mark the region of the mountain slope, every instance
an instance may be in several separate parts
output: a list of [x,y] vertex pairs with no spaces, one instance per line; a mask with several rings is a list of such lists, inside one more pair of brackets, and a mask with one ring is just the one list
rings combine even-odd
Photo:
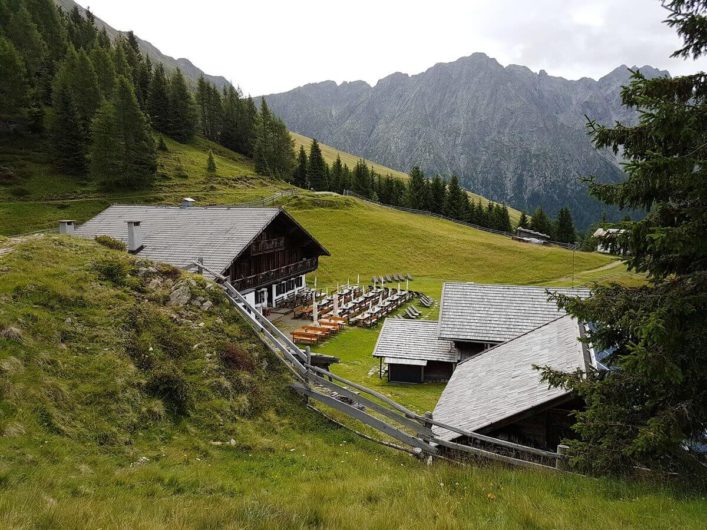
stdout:
[[[219,88],[227,87],[231,83],[222,76],[215,76],[207,74],[193,64],[192,62],[185,58],[180,58],[176,59],[162,53],[159,49],[149,42],[141,39],[136,36],[141,52],[147,55],[153,63],[158,62],[163,64],[167,70],[173,70],[179,68],[187,79],[194,85],[202,75],[206,79]],[[96,26],[100,29],[105,27],[109,36],[114,39],[123,32],[114,28],[96,16],[95,20]],[[54,0],[56,4],[68,13],[76,6],[83,13],[86,9],[72,0]]]
[[[361,81],[337,85],[331,81],[303,86],[285,93],[265,96],[273,111],[283,118],[290,129],[404,172],[417,163],[428,173],[458,174],[467,188],[486,197],[528,211],[542,204],[553,215],[564,205],[570,206],[580,226],[584,227],[599,216],[602,207],[588,196],[585,185],[578,181],[580,176],[595,175],[604,181],[615,182],[624,177],[616,159],[609,153],[595,151],[586,133],[586,115],[605,123],[634,119],[634,114],[620,106],[620,87],[630,78],[628,69],[622,66],[597,81],[585,78],[575,81],[549,76],[542,70],[538,75],[521,65],[504,67],[484,54],[477,53],[450,63],[438,64],[418,75],[391,74],[372,87]],[[641,71],[650,76],[666,74],[644,66]]]

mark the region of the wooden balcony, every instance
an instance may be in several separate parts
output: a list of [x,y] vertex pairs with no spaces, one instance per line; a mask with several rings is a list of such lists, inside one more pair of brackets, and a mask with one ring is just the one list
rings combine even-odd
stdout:
[[279,237],[277,238],[269,239],[265,239],[260,241],[256,241],[251,245],[250,250],[251,255],[258,255],[281,250],[285,249],[285,237]]
[[309,258],[280,268],[253,275],[235,279],[232,283],[237,290],[242,291],[254,289],[296,276],[317,270],[318,262],[318,258]]

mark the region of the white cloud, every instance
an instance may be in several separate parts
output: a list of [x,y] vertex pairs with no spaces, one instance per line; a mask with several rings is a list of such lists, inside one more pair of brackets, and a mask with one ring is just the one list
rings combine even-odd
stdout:
[[650,65],[679,74],[707,68],[707,61],[684,61],[668,57],[680,44],[675,32],[660,22],[667,16],[657,0],[466,0],[406,1],[362,0],[347,3],[321,0],[297,2],[280,0],[238,1],[216,0],[185,1],[181,0],[84,0],[96,14],[118,29],[130,29],[171,56],[186,57],[209,73],[223,75],[253,95],[283,91],[310,82],[332,79],[338,82],[362,79],[371,83],[395,71],[417,74],[438,62],[448,62],[480,50],[504,64],[515,63],[569,78],[600,77],[620,64]]

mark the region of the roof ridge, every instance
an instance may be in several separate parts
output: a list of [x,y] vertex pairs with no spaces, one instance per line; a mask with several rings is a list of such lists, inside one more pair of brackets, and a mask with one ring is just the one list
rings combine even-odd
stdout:
[[554,319],[528,331],[517,336],[507,341],[497,344],[483,351],[476,355],[474,355],[463,360],[458,363],[460,365],[465,363],[473,359],[477,359],[491,351],[511,343],[527,335],[545,327],[566,317],[571,319],[576,320],[572,315],[566,313]]

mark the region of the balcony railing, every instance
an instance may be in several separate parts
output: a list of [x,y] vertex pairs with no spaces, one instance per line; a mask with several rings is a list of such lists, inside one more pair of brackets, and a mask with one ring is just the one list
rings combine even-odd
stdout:
[[279,237],[272,239],[267,239],[259,241],[254,242],[251,246],[251,255],[257,255],[275,251],[284,250],[285,248],[285,237]]
[[261,287],[293,276],[307,273],[316,269],[318,262],[317,258],[309,258],[280,268],[267,271],[254,275],[237,278],[232,282],[236,289],[240,291]]

